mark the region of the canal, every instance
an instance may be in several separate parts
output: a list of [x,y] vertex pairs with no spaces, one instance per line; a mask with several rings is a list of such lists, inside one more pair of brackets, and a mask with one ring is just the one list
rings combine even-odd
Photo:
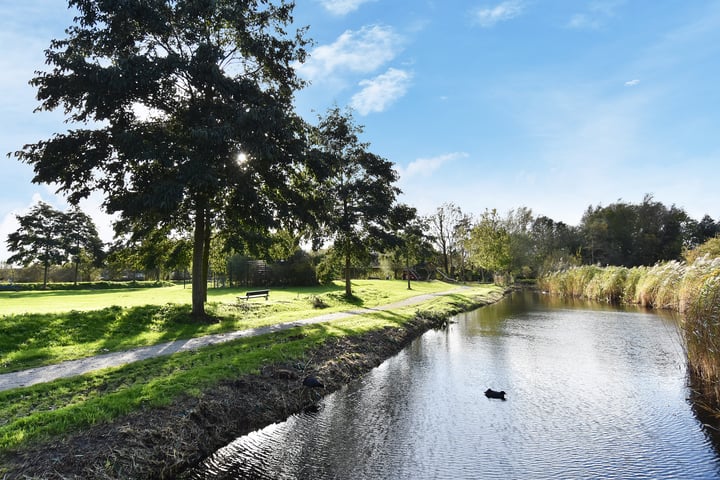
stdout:
[[[379,479],[578,478],[720,478],[719,458],[688,400],[689,394],[683,341],[675,319],[640,310],[618,309],[590,303],[566,303],[539,294],[518,293],[496,304],[455,317],[447,329],[428,332],[363,378],[320,400],[317,411],[304,413],[237,439],[184,477],[199,479]],[[489,399],[482,393],[488,388],[507,391],[507,400]]]

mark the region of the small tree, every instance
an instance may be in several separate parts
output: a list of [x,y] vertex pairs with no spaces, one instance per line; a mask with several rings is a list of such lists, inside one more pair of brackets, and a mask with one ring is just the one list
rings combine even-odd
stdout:
[[84,213],[79,208],[75,207],[66,216],[67,220],[63,228],[65,240],[67,244],[68,251],[75,266],[74,271],[74,283],[77,284],[81,262],[88,262],[99,266],[103,258],[103,244],[98,234],[97,229],[91,217]]
[[471,258],[474,263],[482,268],[497,274],[504,274],[509,272],[512,261],[510,246],[511,239],[496,210],[494,209],[483,213],[471,232],[468,244]]
[[7,244],[10,251],[16,253],[8,259],[8,263],[20,263],[26,266],[38,262],[44,268],[43,284],[47,288],[49,266],[64,264],[68,259],[69,254],[65,228],[68,219],[67,215],[40,201],[27,215],[15,215],[20,225],[18,230],[8,235]]
[[409,209],[407,218],[403,219],[403,224],[397,233],[400,242],[395,250],[396,256],[403,260],[404,265],[407,272],[407,289],[412,290],[411,282],[410,266],[425,260],[432,250],[432,246],[424,232],[428,230],[427,220],[415,217],[415,209]]
[[321,118],[315,133],[315,142],[318,147],[318,157],[324,166],[325,176],[320,179],[319,190],[323,195],[318,213],[320,228],[317,233],[322,237],[333,241],[335,252],[344,259],[345,294],[352,297],[351,278],[351,269],[353,258],[366,257],[372,246],[388,240],[392,235],[392,220],[396,207],[395,200],[400,191],[394,184],[399,178],[391,162],[368,151],[369,144],[360,142],[358,137],[363,128],[355,125],[351,113],[342,114],[336,106],[329,110],[326,116]]
[[190,240],[182,238],[183,239],[177,239],[172,241],[168,257],[165,264],[166,268],[180,272],[181,272],[183,280],[183,286],[185,286],[186,274],[191,265],[192,257],[192,243]]
[[461,248],[462,241],[468,229],[471,219],[469,215],[464,214],[460,208],[452,203],[445,203],[436,209],[435,213],[426,218],[431,238],[438,249],[440,253],[441,263],[443,270],[447,276],[452,276],[455,268],[454,260],[458,260],[459,265],[462,269],[462,252],[457,251]]

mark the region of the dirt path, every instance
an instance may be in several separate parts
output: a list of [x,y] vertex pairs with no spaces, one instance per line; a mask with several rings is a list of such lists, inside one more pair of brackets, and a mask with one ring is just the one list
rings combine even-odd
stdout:
[[150,358],[196,349],[204,346],[221,343],[241,338],[266,334],[286,330],[295,327],[319,323],[380,311],[390,310],[424,302],[438,296],[442,296],[458,292],[469,287],[461,287],[450,291],[419,295],[396,302],[371,308],[364,308],[327,314],[311,318],[250,329],[195,338],[178,340],[145,347],[141,347],[126,351],[116,352],[29,369],[0,375],[0,391],[37,384],[88,373],[100,369],[115,367]]

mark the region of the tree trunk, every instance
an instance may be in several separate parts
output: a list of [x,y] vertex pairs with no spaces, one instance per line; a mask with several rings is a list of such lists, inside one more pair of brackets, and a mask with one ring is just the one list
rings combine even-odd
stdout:
[[74,281],[74,285],[76,285],[78,284],[79,266],[79,259],[75,261]]
[[204,305],[205,301],[206,282],[204,289],[203,284],[206,280],[204,273],[205,269],[204,267],[205,223],[206,218],[205,211],[205,206],[198,204],[195,216],[195,227],[193,239],[192,289],[192,315],[197,319],[203,318],[205,315]]
[[347,298],[352,297],[350,268],[351,270],[351,253],[347,250],[345,256],[345,294]]
[[411,287],[411,275],[409,258],[406,255],[406,261],[407,281],[407,289],[409,290],[413,289]]
[[444,241],[442,244],[442,253],[444,265],[444,267],[446,275],[450,276],[451,275],[450,270],[450,264],[446,246]]
[[207,303],[207,296],[209,269],[209,260],[211,237],[211,228],[210,215],[206,211],[205,225],[203,237],[204,244],[203,255],[203,275],[204,299]]
[[44,287],[46,290],[47,286],[48,280],[49,262],[45,262],[44,265]]

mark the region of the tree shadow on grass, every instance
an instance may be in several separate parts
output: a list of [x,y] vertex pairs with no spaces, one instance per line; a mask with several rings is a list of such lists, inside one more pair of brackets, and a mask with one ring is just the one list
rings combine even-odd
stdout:
[[111,352],[202,335],[215,324],[201,323],[192,318],[190,305],[149,305],[125,308],[113,306],[98,310],[43,314],[21,314],[4,316],[0,326],[0,372],[14,371]]

